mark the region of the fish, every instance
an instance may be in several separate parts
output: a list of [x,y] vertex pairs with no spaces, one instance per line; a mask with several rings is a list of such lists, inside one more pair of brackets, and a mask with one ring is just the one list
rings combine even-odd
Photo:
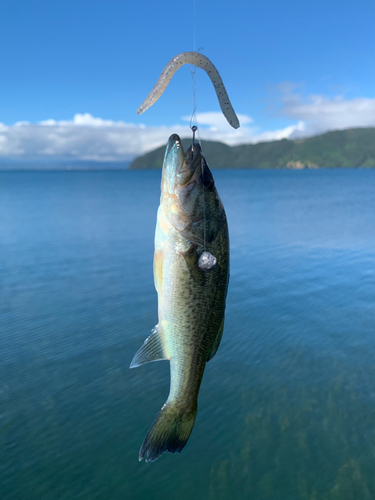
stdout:
[[155,85],[149,94],[137,110],[137,114],[140,115],[155,103],[161,96],[164,92],[176,71],[184,64],[191,64],[204,70],[209,77],[214,87],[219,103],[221,109],[226,119],[231,126],[236,129],[240,127],[240,122],[233,108],[221,77],[217,69],[211,61],[205,56],[199,52],[191,51],[181,53],[172,58],[167,64],[161,73]]
[[155,236],[154,269],[154,282],[158,297],[158,323],[132,360],[130,369],[152,361],[170,360],[170,390],[168,398],[147,434],[139,453],[139,461],[153,462],[165,452],[180,453],[189,439],[196,417],[198,405],[198,395],[206,364],[217,352],[223,333],[226,301],[229,278],[229,238],[226,214],[216,188],[213,176],[204,157],[199,143],[194,143],[184,152],[180,138],[176,133],[169,138],[165,154],[162,173],[160,205],[158,209]]

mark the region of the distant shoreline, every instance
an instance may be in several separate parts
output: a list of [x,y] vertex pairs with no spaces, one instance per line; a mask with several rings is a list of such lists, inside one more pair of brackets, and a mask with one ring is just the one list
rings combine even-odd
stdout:
[[[138,170],[141,170],[145,172],[158,171],[154,168],[135,169],[125,168],[113,168],[109,169],[103,168],[86,168],[56,169],[51,168],[47,169],[28,168],[20,169],[2,169],[0,166],[0,174],[5,173],[26,173],[30,172],[39,173],[45,172],[46,173],[79,172],[89,172],[87,173],[96,172],[134,172]],[[375,169],[375,166],[351,166],[349,167],[337,167],[295,168],[284,168],[280,167],[260,168],[253,167],[245,168],[222,168],[218,169],[212,168],[213,172],[220,170],[224,171],[228,170],[235,171],[273,171],[277,170],[292,171],[306,171],[329,170],[347,170],[351,169],[362,170],[368,170]]]
[[[275,141],[232,146],[220,142],[206,141],[201,141],[203,151],[210,168],[215,169],[227,168],[236,169],[287,169],[294,170],[328,168],[350,168],[354,165],[358,167],[375,167],[375,128],[361,128],[333,131],[309,138],[292,140],[286,139]],[[130,165],[129,169],[161,169],[163,162],[165,145],[135,159]],[[191,143],[191,139],[182,139],[182,145],[185,150]]]
[[86,172],[101,172],[106,171],[104,172],[128,171],[129,169],[128,167],[124,168],[66,168],[3,168],[2,169],[0,165],[0,172],[79,172],[77,171]]

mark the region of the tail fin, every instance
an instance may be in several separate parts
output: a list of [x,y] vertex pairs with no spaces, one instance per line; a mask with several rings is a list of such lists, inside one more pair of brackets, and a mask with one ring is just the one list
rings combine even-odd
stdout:
[[181,407],[172,402],[167,402],[162,408],[149,431],[141,447],[139,454],[139,462],[145,457],[145,462],[152,462],[159,458],[166,450],[172,453],[180,453],[186,444],[191,433],[195,420],[197,411],[197,407],[187,412],[181,411]]

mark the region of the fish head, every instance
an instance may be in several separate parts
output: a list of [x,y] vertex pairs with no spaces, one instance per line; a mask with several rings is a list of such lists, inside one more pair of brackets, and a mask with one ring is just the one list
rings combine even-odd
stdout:
[[162,192],[162,202],[167,217],[175,228],[180,229],[203,219],[205,207],[205,197],[209,196],[214,190],[214,179],[202,153],[201,147],[198,143],[194,143],[184,152],[179,135],[173,134],[169,139],[164,159],[161,190]]

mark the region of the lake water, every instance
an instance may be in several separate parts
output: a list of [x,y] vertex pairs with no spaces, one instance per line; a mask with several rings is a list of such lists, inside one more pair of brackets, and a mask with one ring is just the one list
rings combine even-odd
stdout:
[[157,321],[157,304],[152,272],[153,242],[161,172],[152,171],[40,172],[0,172],[0,500],[213,500],[365,500],[374,498],[375,403],[374,390],[374,216],[375,171],[371,169],[300,171],[214,171],[217,187],[227,212],[231,244],[231,274],[224,336],[217,355],[208,363],[200,392],[198,416],[190,440],[181,455],[164,454],[155,464],[138,463],[138,450],[153,420],[169,393],[169,363],[152,363],[133,370],[127,369],[133,356]]

